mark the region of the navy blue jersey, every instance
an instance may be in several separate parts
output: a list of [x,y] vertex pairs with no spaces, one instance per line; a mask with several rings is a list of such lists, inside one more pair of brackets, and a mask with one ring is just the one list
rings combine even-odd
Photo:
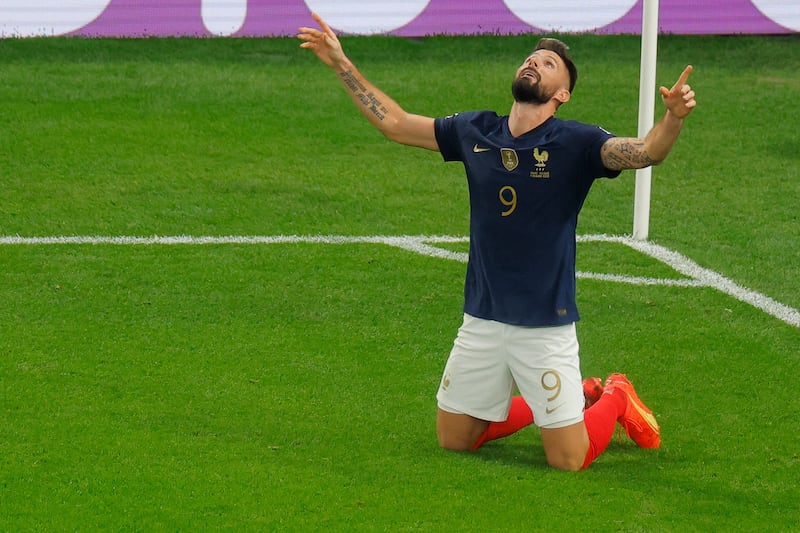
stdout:
[[619,173],[605,168],[601,160],[601,146],[613,135],[598,127],[552,117],[535,129],[517,138],[510,134],[507,117],[491,112],[469,112],[435,120],[435,134],[444,161],[462,161],[466,169],[470,199],[470,246],[465,288],[464,312],[474,316],[520,326],[557,326],[579,320],[576,303],[575,270],[576,230],[579,212],[594,180],[600,177],[616,177]]

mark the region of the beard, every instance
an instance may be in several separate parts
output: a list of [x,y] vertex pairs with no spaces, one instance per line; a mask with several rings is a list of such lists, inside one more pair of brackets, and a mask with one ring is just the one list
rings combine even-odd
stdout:
[[512,84],[512,94],[515,100],[520,103],[545,104],[552,98],[553,94],[549,94],[543,90],[539,82],[532,83],[529,79],[521,77],[515,79]]

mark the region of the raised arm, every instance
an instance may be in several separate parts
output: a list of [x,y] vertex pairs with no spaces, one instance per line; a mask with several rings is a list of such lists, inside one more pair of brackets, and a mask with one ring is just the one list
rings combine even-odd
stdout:
[[389,97],[364,77],[346,56],[336,35],[324,20],[318,14],[311,14],[315,21],[319,24],[320,28],[300,27],[297,38],[304,42],[299,46],[312,50],[323,63],[334,70],[353,101],[363,115],[388,139],[403,144],[438,151],[439,147],[435,137],[433,118],[408,113]]
[[626,138],[620,137],[609,139],[602,147],[601,154],[604,165],[609,169],[614,170],[636,169],[659,164],[667,157],[678,137],[682,127],[685,117],[689,115],[696,105],[695,93],[686,82],[693,68],[691,65],[685,68],[678,80],[672,88],[660,87],[660,92],[667,111],[660,121],[656,123],[644,138]]

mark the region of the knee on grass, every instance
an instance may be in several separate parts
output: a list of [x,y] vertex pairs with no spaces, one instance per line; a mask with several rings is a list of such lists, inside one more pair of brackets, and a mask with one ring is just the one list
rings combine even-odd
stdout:
[[579,471],[583,469],[586,461],[586,457],[573,454],[555,453],[547,454],[547,461],[549,466],[555,469],[566,471]]
[[446,450],[455,451],[471,451],[476,440],[469,437],[450,435],[440,433],[438,436],[438,442],[440,447]]

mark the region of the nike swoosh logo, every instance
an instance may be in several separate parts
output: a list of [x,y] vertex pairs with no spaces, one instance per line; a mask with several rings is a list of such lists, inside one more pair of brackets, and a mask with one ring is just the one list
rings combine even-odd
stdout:
[[484,152],[489,151],[492,149],[490,148],[485,148],[479,147],[476,143],[473,148],[473,152],[476,153],[480,153]]
[[552,408],[548,407],[546,409],[546,414],[551,414],[564,405],[563,403]]

